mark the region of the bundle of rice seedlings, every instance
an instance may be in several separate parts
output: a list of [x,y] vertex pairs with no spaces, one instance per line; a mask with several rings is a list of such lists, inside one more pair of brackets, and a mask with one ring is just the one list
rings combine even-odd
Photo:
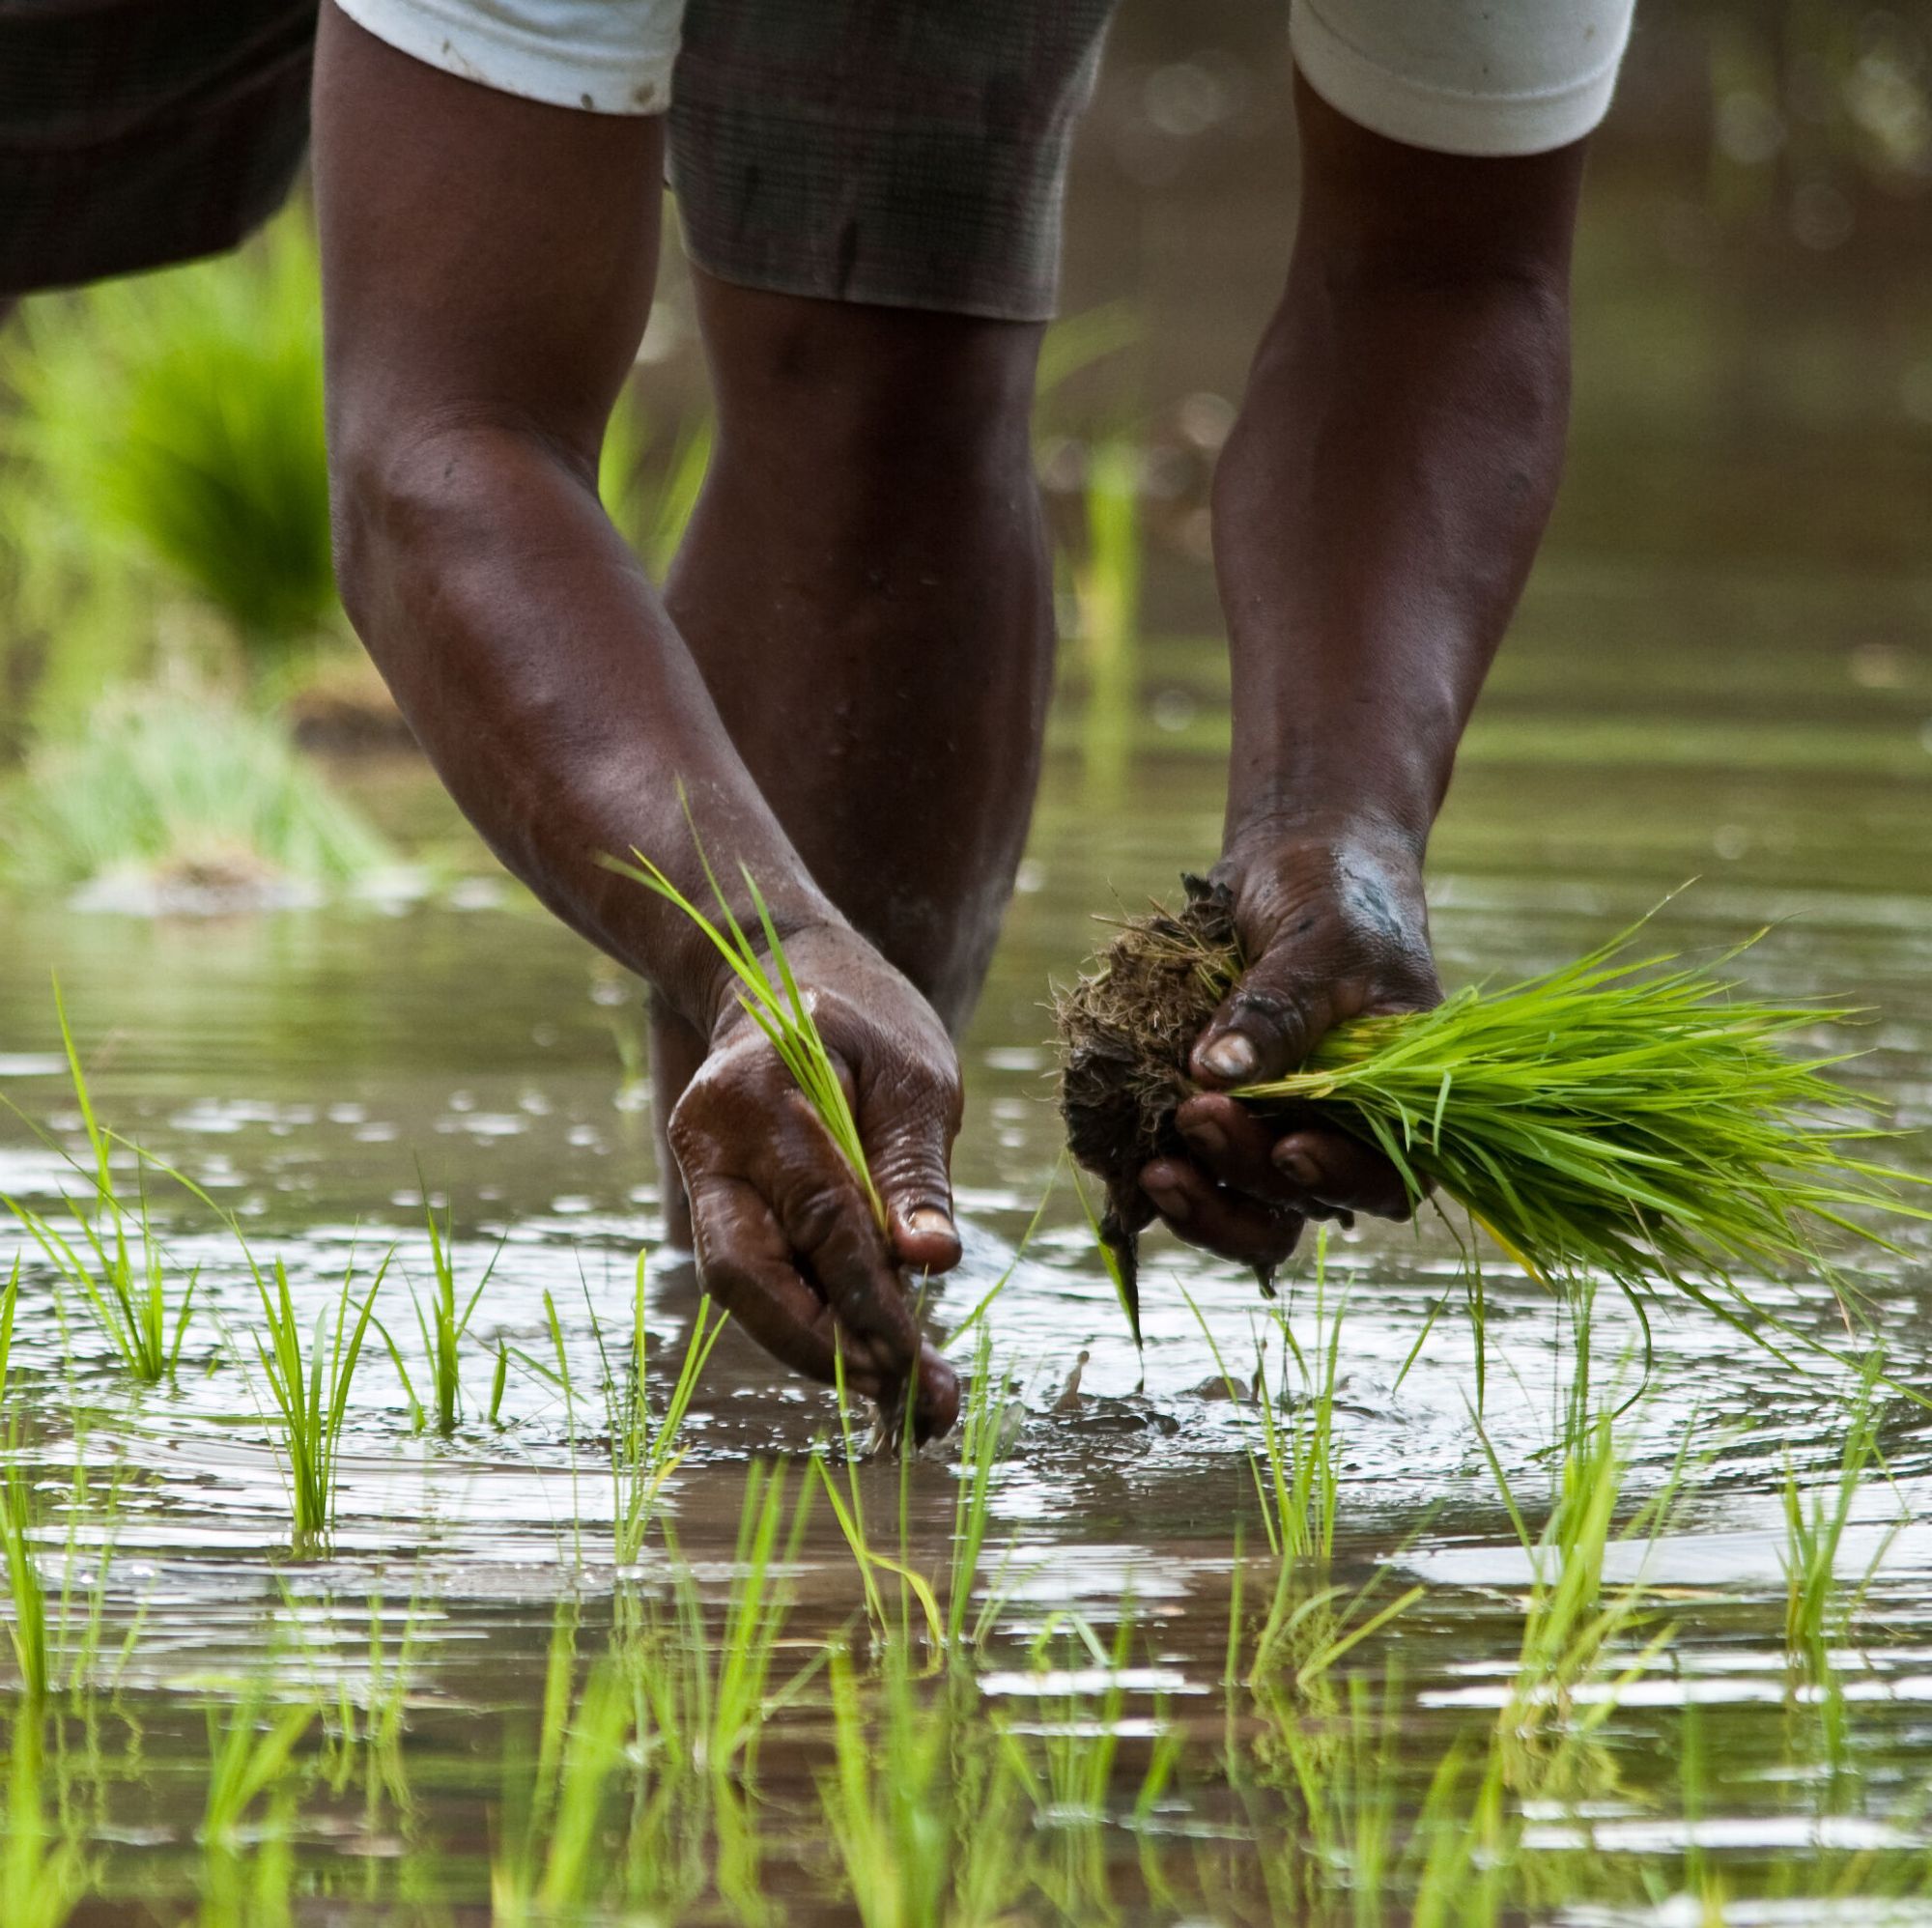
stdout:
[[[1899,1190],[1918,1183],[1865,1155],[1892,1133],[1876,1122],[1873,1105],[1827,1075],[1844,1056],[1813,1056],[1805,1039],[1859,1013],[1824,1005],[1760,1003],[1721,974],[1745,945],[1709,966],[1632,950],[1639,925],[1577,961],[1501,988],[1466,987],[1431,1011],[1356,1019],[1332,1029],[1293,1074],[1235,1092],[1257,1108],[1321,1118],[1379,1148],[1419,1203],[1432,1193],[1455,1202],[1531,1275],[1557,1290],[1603,1278],[1621,1289],[1641,1318],[1666,1285],[1765,1344],[1769,1331],[1803,1338],[1752,1297],[1748,1279],[1794,1269],[1828,1280],[1850,1312],[1857,1296],[1821,1249],[1835,1235],[1895,1251],[1877,1225],[1887,1217],[1932,1218]],[[1058,1000],[1065,1053],[1062,1100],[1071,1150],[1108,1182],[1107,1237],[1131,1255],[1139,1170],[1152,1156],[1185,1155],[1173,1114],[1195,1088],[1185,1069],[1189,1047],[1242,969],[1226,893],[1189,878],[1183,908],[1127,921],[1096,970]]]

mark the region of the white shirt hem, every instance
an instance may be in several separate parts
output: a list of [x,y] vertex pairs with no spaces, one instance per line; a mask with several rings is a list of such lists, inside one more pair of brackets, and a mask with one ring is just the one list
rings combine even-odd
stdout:
[[1307,83],[1330,105],[1369,130],[1408,145],[1443,153],[1476,156],[1515,156],[1548,152],[1582,138],[1600,125],[1611,102],[1623,51],[1621,39],[1592,71],[1549,88],[1519,93],[1484,94],[1454,90],[1404,75],[1364,54],[1319,15],[1309,0],[1295,0],[1291,18],[1291,43],[1295,62]]

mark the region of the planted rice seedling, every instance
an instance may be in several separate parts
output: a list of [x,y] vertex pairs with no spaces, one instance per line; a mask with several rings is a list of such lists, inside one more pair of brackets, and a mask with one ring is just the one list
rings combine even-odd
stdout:
[[257,1677],[236,1704],[224,1710],[211,1706],[207,1715],[210,1757],[202,1837],[211,1848],[231,1850],[240,1842],[248,1815],[262,1798],[271,1792],[289,1769],[297,1748],[318,1719],[319,1710],[314,1704],[298,1704],[270,1712],[266,1678]]
[[[1576,1307],[1576,1360],[1564,1402],[1549,1511],[1540,1533],[1532,1535],[1493,1445],[1472,1413],[1477,1438],[1532,1571],[1516,1678],[1498,1726],[1505,1740],[1527,1750],[1548,1730],[1558,1735],[1557,1766],[1613,1714],[1622,1690],[1645,1672],[1675,1635],[1671,1624],[1652,1632],[1647,1623],[1647,1590],[1641,1572],[1622,1585],[1606,1581],[1606,1560],[1612,1545],[1634,1545],[1664,1531],[1683,1492],[1692,1432],[1688,1428],[1668,1478],[1617,1527],[1628,1467],[1627,1456],[1616,1429],[1618,1406],[1598,1403],[1591,1383],[1588,1294]],[[1619,1659],[1624,1663],[1613,1676],[1605,1672]],[[1644,1641],[1633,1655],[1629,1647],[1634,1637]]]
[[647,1386],[648,1334],[645,1318],[646,1255],[640,1250],[637,1260],[628,1370],[614,1368],[593,1307],[589,1318],[601,1362],[606,1395],[614,1499],[614,1557],[620,1567],[638,1560],[666,1486],[685,1453],[680,1441],[688,1412],[710,1354],[725,1325],[727,1314],[714,1311],[708,1298],[699,1297],[681,1364],[661,1417],[653,1416]]
[[341,1440],[352,1384],[388,1262],[384,1257],[358,1307],[353,1303],[354,1267],[345,1278],[336,1300],[332,1330],[327,1306],[318,1312],[304,1356],[301,1321],[296,1311],[284,1263],[277,1258],[272,1266],[273,1289],[251,1255],[248,1260],[267,1324],[268,1340],[256,1336],[255,1345],[273,1398],[276,1442],[289,1490],[296,1545],[308,1548],[325,1542],[334,1523]]
[[1787,1464],[1783,1495],[1786,1543],[1782,1556],[1786,1576],[1785,1641],[1793,1665],[1815,1685],[1832,1673],[1828,1646],[1844,1635],[1894,1537],[1906,1522],[1904,1511],[1883,1538],[1858,1586],[1845,1588],[1837,1575],[1838,1557],[1863,1484],[1874,1467],[1885,1470],[1877,1446],[1877,1390],[1883,1371],[1876,1351],[1863,1364],[1859,1386],[1848,1405],[1835,1480],[1822,1489],[1803,1488],[1795,1466]]
[[47,1627],[47,1599],[35,1545],[40,1521],[29,1485],[18,1463],[17,1438],[11,1444],[4,1477],[0,1477],[0,1540],[4,1547],[9,1611],[8,1631],[27,1702],[37,1705],[46,1698],[52,1684]]
[[814,1484],[803,1482],[786,1521],[787,1476],[783,1462],[753,1461],[747,1470],[732,1563],[733,1574],[722,1620],[713,1632],[690,1567],[672,1554],[673,1618],[668,1626],[654,1621],[642,1602],[623,1602],[616,1653],[640,1700],[639,1729],[648,1728],[659,1774],[671,1779],[730,1776],[747,1787],[754,1781],[759,1744],[768,1722],[779,1710],[794,1701],[820,1669],[822,1655],[780,1686],[772,1677],[793,1606],[787,1573],[796,1563],[809,1520]]
[[[1466,987],[1431,1011],[1353,1019],[1331,1030],[1295,1073],[1235,1093],[1259,1107],[1314,1105],[1389,1157],[1418,1204],[1433,1191],[1455,1201],[1536,1279],[1570,1292],[1587,1276],[1611,1280],[1644,1319],[1662,1281],[1761,1344],[1776,1335],[1821,1347],[1751,1296],[1750,1274],[1788,1267],[1824,1275],[1853,1299],[1820,1249],[1833,1233],[1887,1245],[1866,1219],[1932,1214],[1897,1193],[1904,1178],[1866,1154],[1889,1134],[1871,1121],[1871,1106],[1826,1074],[1840,1060],[1803,1052],[1809,1033],[1858,1016],[1848,1008],[1758,1002],[1721,973],[1664,954],[1634,957],[1630,931],[1577,962],[1499,989]],[[1173,1112],[1191,1090],[1186,1053],[1241,969],[1226,890],[1191,878],[1183,910],[1129,921],[1096,970],[1059,1000],[1064,1046],[1063,1109],[1074,1156],[1109,1181],[1106,1236],[1132,1265],[1136,1175],[1148,1158],[1179,1148]]]
[[[169,1264],[149,1214],[145,1180],[146,1157],[136,1148],[138,1202],[131,1211],[120,1195],[110,1158],[114,1137],[98,1120],[57,980],[53,995],[71,1081],[92,1156],[92,1172],[75,1165],[92,1185],[91,1199],[66,1199],[78,1232],[71,1239],[42,1214],[14,1198],[4,1203],[52,1262],[62,1283],[78,1291],[131,1377],[148,1386],[173,1377],[185,1335],[196,1288],[196,1274],[191,1270],[175,1304]],[[11,1335],[14,1299],[10,1290],[6,1327]]]
[[[425,1188],[423,1204],[430,1244],[432,1278],[427,1308],[412,1282],[411,1294],[427,1361],[438,1433],[445,1439],[454,1435],[461,1406],[461,1348],[478,1303],[502,1254],[502,1242],[467,1298],[459,1299],[451,1228],[451,1209],[446,1207],[440,1227]],[[402,1380],[419,1430],[426,1415],[399,1349],[379,1320],[378,1329]]]
[[608,1659],[593,1667],[581,1694],[565,1704],[546,1726],[547,1757],[538,1763],[540,1787],[514,1850],[497,1852],[491,1868],[492,1919],[505,1928],[576,1917],[609,1891],[612,1871],[608,1857],[600,1852],[600,1838],[613,1781],[625,1765],[626,1746],[633,1733],[632,1695],[620,1668]]
[[976,1615],[972,1614],[973,1595],[989,1528],[993,1479],[1001,1463],[1008,1435],[1008,1406],[1013,1381],[1009,1374],[994,1368],[990,1333],[983,1325],[980,1328],[963,1417],[951,1545],[951,1568],[946,1607],[945,1634],[948,1653],[957,1654],[963,1646],[978,1646],[1000,1610],[1002,1597],[997,1577]]

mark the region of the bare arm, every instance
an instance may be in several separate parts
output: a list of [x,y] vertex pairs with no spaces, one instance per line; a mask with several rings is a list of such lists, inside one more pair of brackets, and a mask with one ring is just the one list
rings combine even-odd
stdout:
[[[340,576],[349,611],[444,782],[494,850],[558,916],[656,985],[712,1048],[669,1125],[692,1203],[701,1274],[756,1338],[800,1369],[829,1377],[838,1343],[858,1387],[888,1397],[920,1359],[920,1342],[894,1262],[941,1270],[956,1259],[946,1161],[958,1118],[957,1069],[944,1028],[910,984],[854,932],[811,879],[751,779],[663,602],[603,513],[594,485],[604,425],[634,355],[652,297],[662,188],[662,122],[554,109],[478,87],[396,52],[325,6],[315,92],[317,198],[324,255],[330,442]],[[764,892],[829,1042],[852,1080],[858,1121],[893,1222],[882,1240],[854,1181],[736,1003],[720,963],[678,912],[599,863],[639,846],[701,902],[708,897],[678,787],[722,878],[747,865]],[[923,1369],[929,1421],[949,1424],[950,1376],[928,1352]]]
[[[1230,1086],[1291,1068],[1331,1024],[1361,1012],[1426,1006],[1437,997],[1421,886],[1421,862],[1465,724],[1543,534],[1560,469],[1569,393],[1568,273],[1582,146],[1524,158],[1465,158],[1426,152],[1367,132],[1300,85],[1296,94],[1304,166],[1302,213],[1286,291],[1258,350],[1244,405],[1215,479],[1215,553],[1233,661],[1234,728],[1223,860],[1252,968],[1198,1043],[1194,1068],[1206,1086]],[[1225,1098],[1192,1099],[1179,1120],[1199,1162],[1164,1160],[1146,1175],[1151,1199],[1179,1230],[1232,1255],[1268,1265],[1286,1256],[1304,1215],[1406,1207],[1396,1175],[1360,1146],[1329,1130],[1267,1134]]]

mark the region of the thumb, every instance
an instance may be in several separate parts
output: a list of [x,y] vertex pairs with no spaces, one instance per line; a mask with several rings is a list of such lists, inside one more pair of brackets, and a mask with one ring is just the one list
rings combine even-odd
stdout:
[[1199,1035],[1190,1054],[1190,1072],[1199,1083],[1211,1089],[1235,1087],[1283,1076],[1298,1066],[1337,1017],[1332,987],[1283,950],[1266,952],[1246,971]]
[[923,1079],[883,1083],[863,1094],[859,1123],[873,1180],[887,1213],[889,1241],[897,1260],[908,1268],[936,1272],[948,1270],[959,1261],[961,1246],[953,1217],[950,1173],[950,1149],[958,1128],[960,1104],[956,1080],[933,1081]]

